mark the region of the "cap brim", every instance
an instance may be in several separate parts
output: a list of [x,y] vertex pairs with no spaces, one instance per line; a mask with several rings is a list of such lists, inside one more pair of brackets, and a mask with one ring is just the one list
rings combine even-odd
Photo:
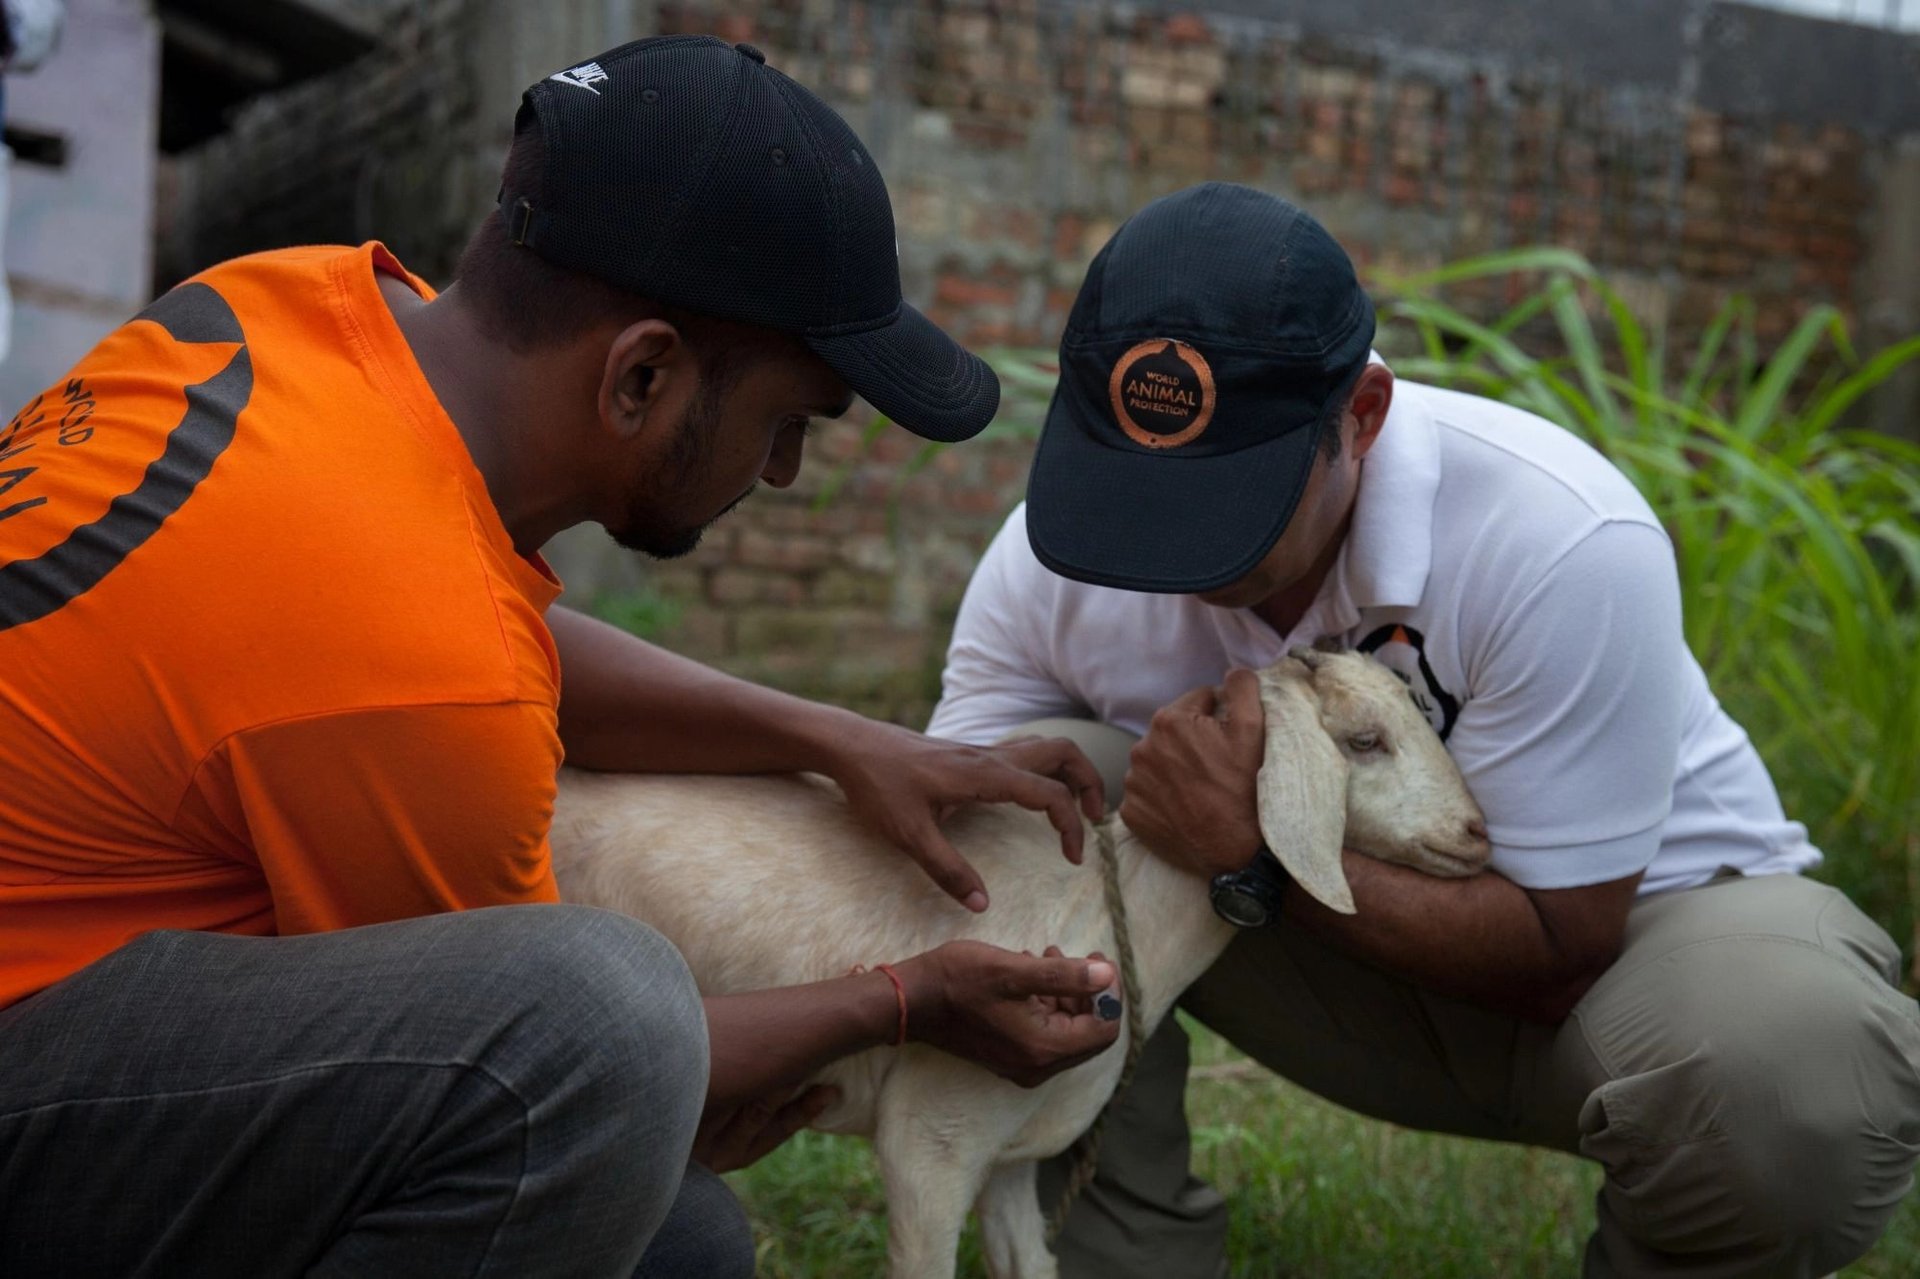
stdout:
[[881,327],[831,336],[802,335],[802,340],[872,406],[898,424],[926,439],[943,442],[961,442],[979,433],[992,421],[999,403],[999,382],[989,365],[966,350],[913,307],[903,304],[895,321]]
[[1068,578],[1102,586],[1152,593],[1199,593],[1228,585],[1249,573],[1278,541],[1302,496],[1318,448],[1322,425],[1319,420],[1267,442],[1226,454],[1206,456],[1157,455],[1107,447],[1070,419],[1064,398],[1056,396],[1032,466],[1025,521],[1034,553],[1047,568]]

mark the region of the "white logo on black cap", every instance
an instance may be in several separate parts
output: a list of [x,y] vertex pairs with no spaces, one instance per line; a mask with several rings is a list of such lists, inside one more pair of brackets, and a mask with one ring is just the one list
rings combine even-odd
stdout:
[[592,85],[611,79],[597,62],[590,62],[551,76],[551,80],[585,89],[599,96],[599,91]]

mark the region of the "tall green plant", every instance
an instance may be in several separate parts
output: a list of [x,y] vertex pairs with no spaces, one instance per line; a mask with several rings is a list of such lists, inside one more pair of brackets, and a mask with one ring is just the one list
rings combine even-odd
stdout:
[[[1665,332],[1645,325],[1588,262],[1562,250],[1542,249],[1491,256],[1386,283],[1383,342],[1410,349],[1393,363],[1402,376],[1486,394],[1539,414],[1586,438],[1623,469],[1663,518],[1676,546],[1689,642],[1730,712],[1748,728],[1773,771],[1790,812],[1808,823],[1829,857],[1828,874],[1920,949],[1920,614],[1920,449],[1894,438],[1846,428],[1844,415],[1862,397],[1920,354],[1920,335],[1862,359],[1833,307],[1812,306],[1778,345],[1763,353],[1750,302],[1736,297],[1712,319],[1691,352],[1669,351]],[[1481,323],[1444,299],[1449,285],[1518,271],[1536,274],[1538,286],[1497,320]]]

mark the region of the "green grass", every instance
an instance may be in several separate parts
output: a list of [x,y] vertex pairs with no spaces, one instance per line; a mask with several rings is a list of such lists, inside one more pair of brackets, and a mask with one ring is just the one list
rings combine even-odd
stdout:
[[586,607],[591,615],[645,639],[653,640],[672,630],[684,614],[685,608],[683,601],[663,595],[646,585],[638,589],[602,593],[593,597]]
[[[1227,1195],[1232,1211],[1229,1246],[1234,1274],[1259,1279],[1381,1279],[1510,1279],[1576,1275],[1601,1177],[1595,1165],[1558,1153],[1412,1132],[1331,1106],[1242,1059],[1229,1045],[1194,1025],[1196,1072],[1187,1092],[1199,1171]],[[805,1132],[768,1159],[731,1179],[756,1223],[763,1279],[864,1279],[884,1272],[885,1201],[865,1142]],[[1920,1273],[1920,1197],[1909,1197],[1879,1247],[1844,1274],[1865,1279],[1910,1279]],[[971,1226],[961,1249],[961,1276],[986,1274]]]

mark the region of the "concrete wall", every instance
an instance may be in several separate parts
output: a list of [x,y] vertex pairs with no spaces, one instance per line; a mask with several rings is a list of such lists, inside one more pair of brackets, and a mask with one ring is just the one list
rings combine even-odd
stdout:
[[[1553,241],[1590,255],[1681,348],[1731,292],[1752,295],[1763,336],[1779,336],[1816,301],[1896,331],[1918,296],[1895,269],[1911,257],[1910,153],[1894,135],[1920,129],[1908,40],[1702,0],[1464,0],[1437,6],[1406,0],[1212,0],[1204,12],[1043,0],[467,0],[423,0],[396,8],[387,51],[332,79],[254,107],[232,136],[179,164],[163,279],[235,252],[297,240],[383,238],[417,269],[444,281],[468,229],[488,208],[523,85],[627,37],[702,30],[752,42],[846,113],[889,178],[909,296],[975,345],[1054,343],[1087,261],[1126,214],[1157,195],[1209,177],[1253,183],[1307,203],[1373,276],[1503,247]],[[899,487],[914,442],[896,433],[856,461],[853,429],[825,432],[796,491],[758,496],[687,560],[651,568],[620,556],[593,530],[568,535],[553,552],[579,597],[647,589],[681,604],[669,643],[749,675],[911,721],[928,709],[949,619],[976,555],[1022,487],[1028,446],[1012,439],[953,450]],[[831,507],[813,510],[813,493],[840,466],[849,481]],[[1798,65],[1794,91],[1757,97],[1751,85]],[[1491,313],[1510,299],[1492,285],[1467,302]]]
[[[1874,205],[1868,220],[1870,231],[1868,254],[1862,270],[1859,341],[1869,351],[1920,335],[1920,134],[1918,130],[1895,141],[1882,155]],[[1867,407],[1871,426],[1920,443],[1920,364],[1910,365],[1875,393]]]
[[0,365],[0,404],[8,415],[58,377],[106,333],[142,307],[151,295],[155,154],[158,102],[158,27],[142,0],[69,0],[65,35],[55,55],[33,73],[6,78],[8,125],[64,138],[67,162],[59,168],[14,162],[3,256],[14,301],[11,354]]

